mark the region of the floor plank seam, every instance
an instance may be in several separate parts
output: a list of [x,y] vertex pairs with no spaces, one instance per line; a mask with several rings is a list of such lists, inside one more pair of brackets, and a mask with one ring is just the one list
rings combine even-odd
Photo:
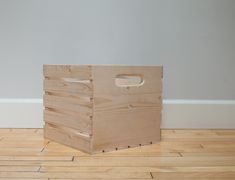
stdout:
[[201,143],[200,146],[203,150],[204,148],[204,147]]
[[[214,179],[235,179],[235,129],[232,131],[219,130],[220,137],[212,135],[216,130],[209,132],[202,130],[164,130],[163,139],[159,144],[134,149],[122,150],[113,153],[99,154],[92,156],[88,155],[48,140],[43,140],[43,135],[39,129],[36,134],[34,130],[23,130],[14,129],[0,130],[0,179],[4,180],[9,179],[20,179],[24,180],[29,179],[55,180],[58,179],[95,179],[114,179],[113,176],[120,180],[127,179],[204,179],[212,180]],[[172,141],[164,141],[164,138],[173,136]]]
[[45,145],[40,152],[43,152],[47,146],[50,142],[49,140]]
[[40,152],[43,152],[45,148],[46,147],[43,147]]
[[40,166],[37,171],[37,172],[41,172],[41,170],[42,166]]

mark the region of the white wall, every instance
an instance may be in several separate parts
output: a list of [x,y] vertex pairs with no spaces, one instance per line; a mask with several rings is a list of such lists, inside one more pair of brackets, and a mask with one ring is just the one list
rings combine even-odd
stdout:
[[83,64],[164,64],[164,99],[235,99],[235,0],[229,0],[37,0],[0,0],[0,80],[1,84],[0,93],[0,98],[42,98],[42,63]]
[[162,128],[235,128],[235,100],[235,0],[229,0],[0,0],[0,123],[0,127],[42,127],[43,123],[42,112],[43,108],[42,101],[42,64],[131,64],[164,65],[164,99],[164,103]]

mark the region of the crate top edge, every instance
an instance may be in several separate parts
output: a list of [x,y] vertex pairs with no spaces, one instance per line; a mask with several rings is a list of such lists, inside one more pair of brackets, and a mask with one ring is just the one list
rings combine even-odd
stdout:
[[163,67],[163,65],[133,65],[117,64],[43,64],[43,66],[73,66],[88,67],[99,67],[103,66],[116,67]]

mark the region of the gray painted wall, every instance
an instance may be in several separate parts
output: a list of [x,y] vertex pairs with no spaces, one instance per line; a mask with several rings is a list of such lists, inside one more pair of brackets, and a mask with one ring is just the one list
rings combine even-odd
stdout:
[[0,0],[0,98],[42,98],[42,64],[129,64],[133,65],[140,64],[153,65],[164,64],[164,98],[171,99],[235,99],[235,0],[229,0],[114,0],[19,0]]

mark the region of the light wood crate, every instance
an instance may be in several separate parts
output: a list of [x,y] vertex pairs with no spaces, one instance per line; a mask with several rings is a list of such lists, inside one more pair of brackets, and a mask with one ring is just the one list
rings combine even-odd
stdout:
[[45,138],[73,147],[91,154],[151,144],[160,141],[160,128],[162,104],[162,84],[163,70],[162,66],[125,66],[103,65],[44,65],[44,104],[45,108],[44,113],[44,119],[45,123],[44,130],[44,134]]

